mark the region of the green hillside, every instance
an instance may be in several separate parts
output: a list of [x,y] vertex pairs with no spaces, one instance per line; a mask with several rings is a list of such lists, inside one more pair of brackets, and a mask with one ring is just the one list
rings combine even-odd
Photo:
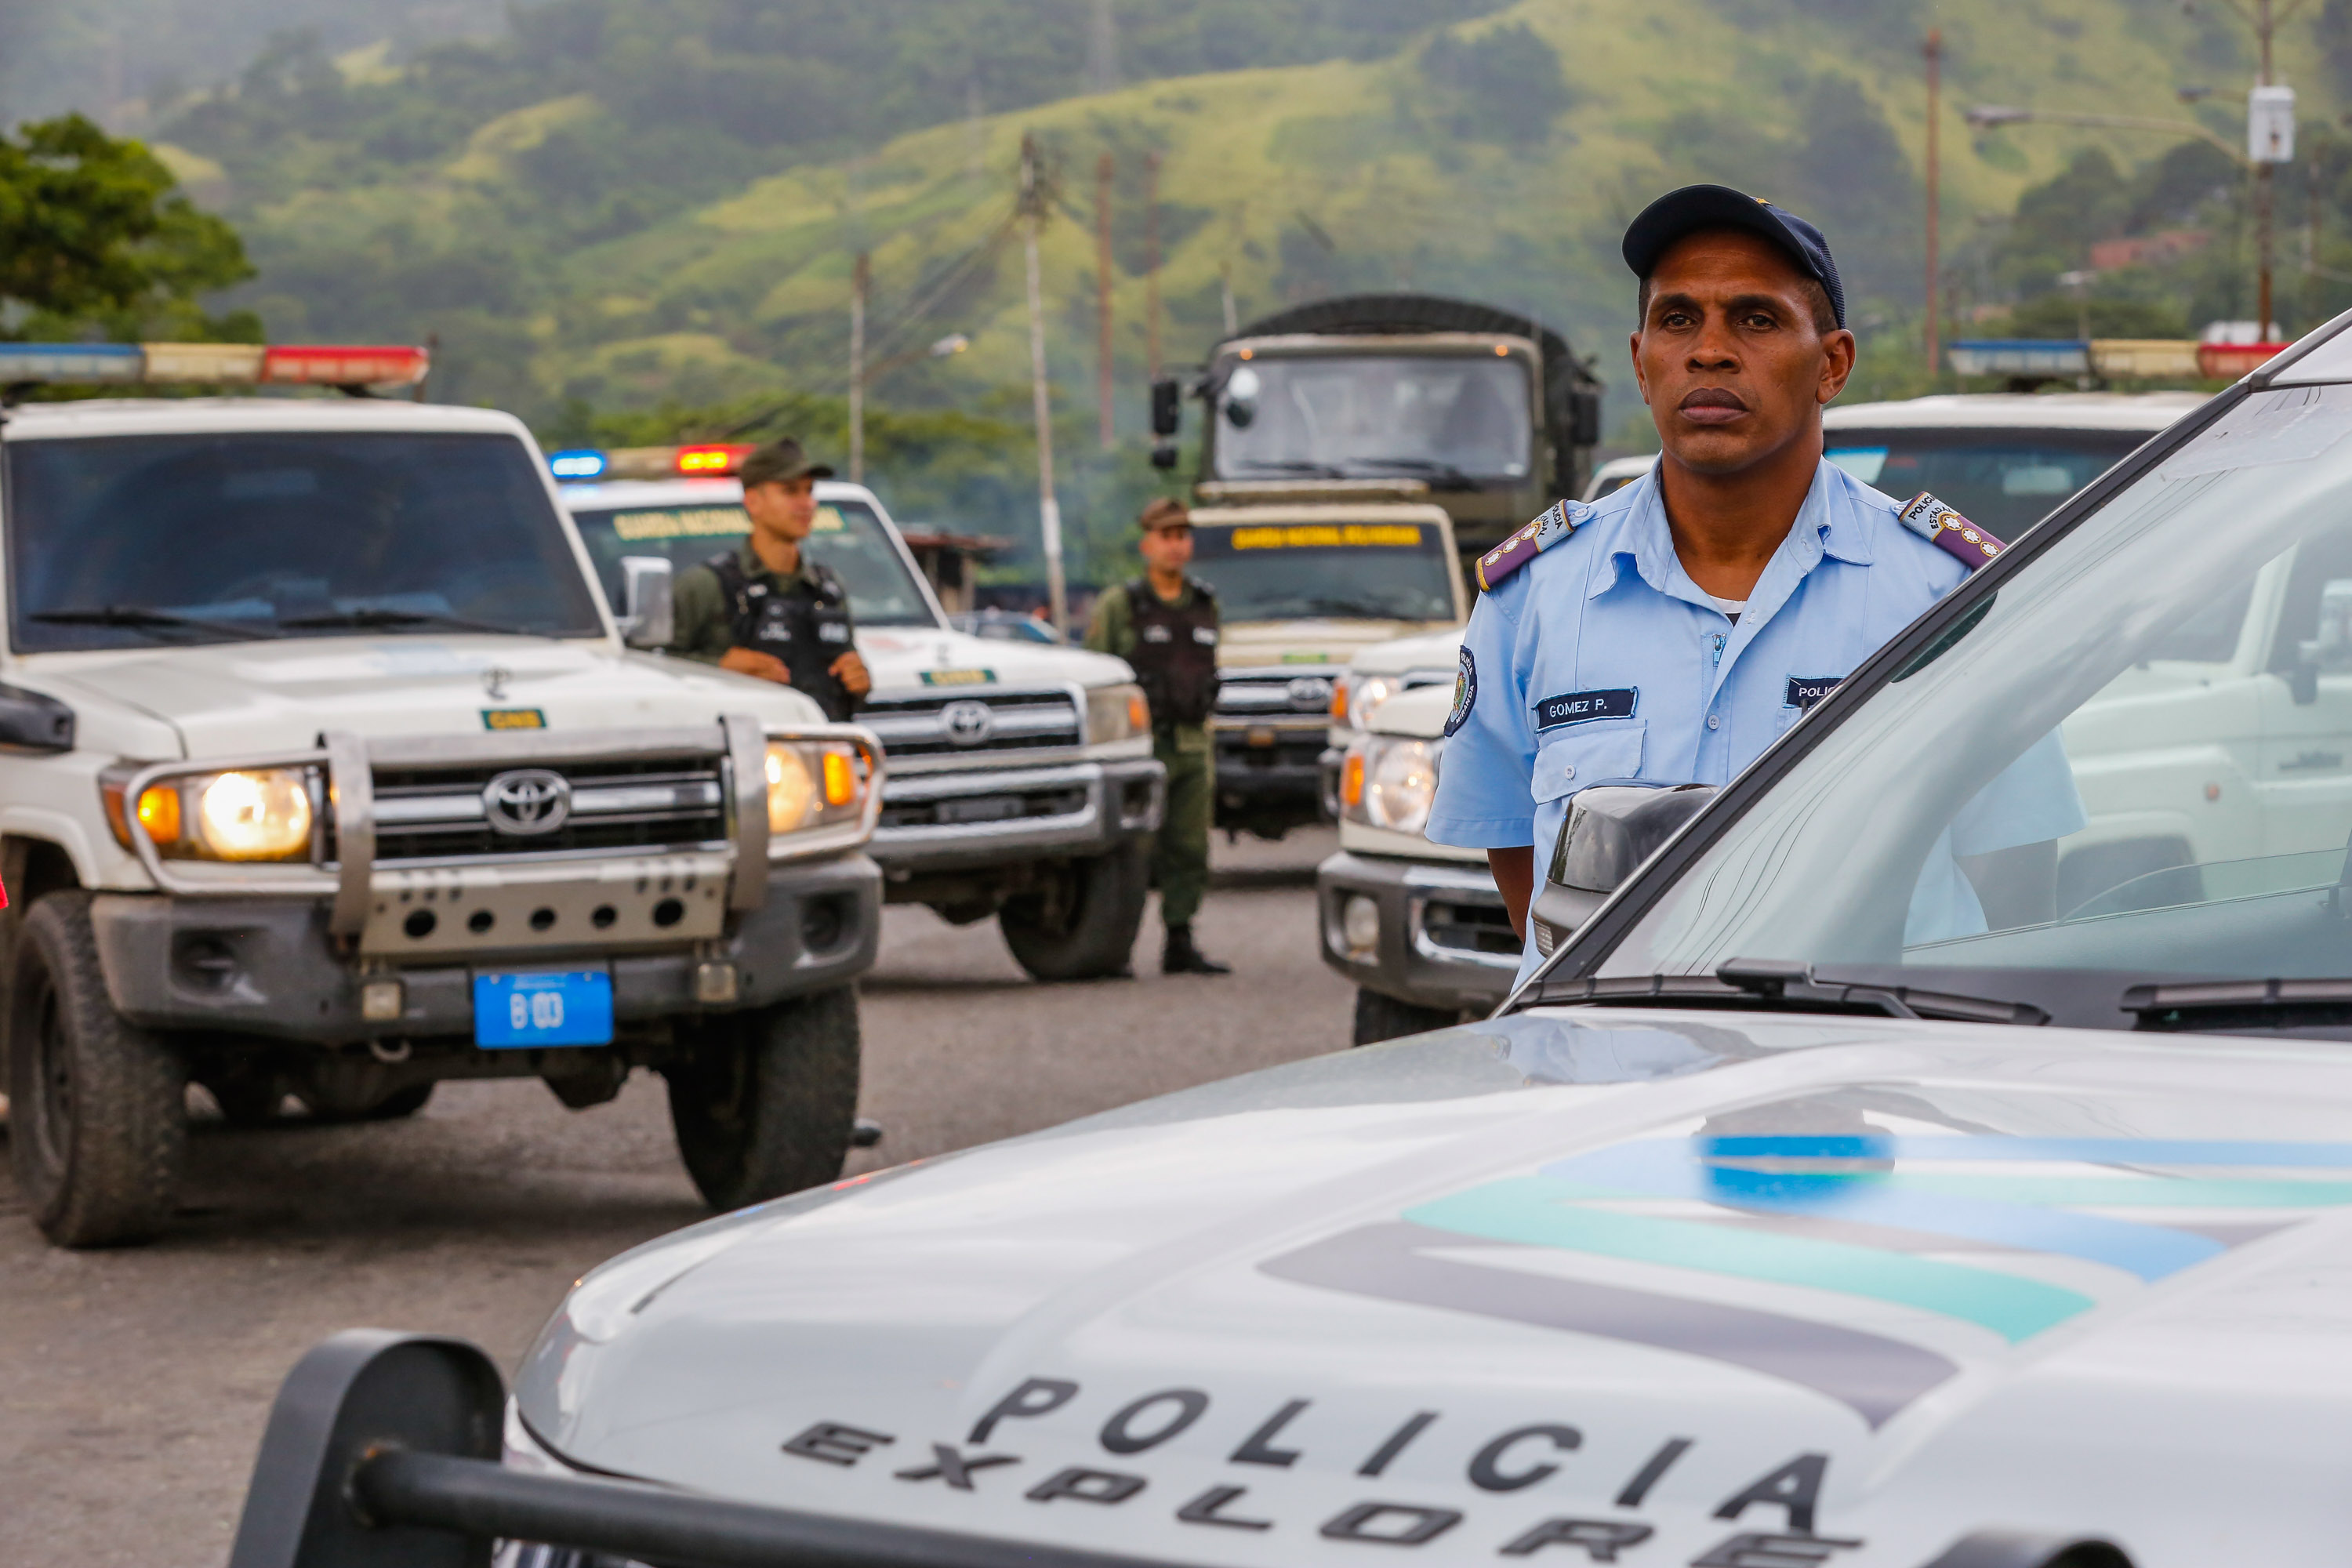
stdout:
[[[1404,286],[1528,310],[1597,358],[1619,426],[1633,412],[1621,369],[1632,289],[1614,250],[1624,220],[1657,190],[1696,178],[1738,183],[1818,217],[1846,267],[1874,385],[1916,383],[1925,96],[1918,47],[1928,8],[1916,0],[1523,0],[1517,5],[1266,0],[1294,64],[1208,70],[1240,36],[1210,24],[1244,10],[1213,0],[1153,7],[1157,33],[1122,21],[1123,89],[1088,93],[1079,0],[871,0],[875,26],[842,41],[831,77],[733,69],[775,40],[685,34],[653,47],[646,23],[862,8],[732,0],[559,0],[520,14],[520,44],[444,48],[403,67],[380,52],[339,65],[284,52],[168,127],[169,153],[199,192],[241,224],[262,275],[236,300],[261,310],[275,338],[440,338],[438,395],[512,405],[554,433],[592,434],[591,416],[798,395],[812,421],[845,385],[851,256],[871,249],[878,404],[1024,420],[1027,357],[1020,247],[1009,226],[1022,134],[1037,136],[1058,194],[1043,247],[1053,374],[1073,431],[1090,434],[1095,379],[1095,159],[1114,153],[1116,363],[1123,432],[1142,423],[1144,159],[1159,154],[1167,358],[1185,363],[1219,334],[1229,283],[1240,318],[1334,291]],[[2101,310],[2118,321],[2252,313],[2242,205],[2225,158],[2166,135],[2027,125],[1976,135],[1961,119],[1971,103],[2184,119],[2236,135],[2252,45],[2233,14],[2161,0],[1985,0],[1944,11],[1943,214],[1956,310],[2036,296],[2101,233],[2199,222],[2220,235],[2189,281],[2120,274],[2116,289],[2195,296]],[[2282,33],[2279,59],[2310,123],[2333,121],[2352,72],[2352,0],[2325,0]],[[2280,313],[2292,330],[2351,300],[2344,285],[2297,273],[2282,286]],[[981,73],[1032,107],[974,116],[955,70]],[[2328,145],[2321,246],[2336,245],[2346,160]],[[1019,525],[1022,454],[1006,451],[992,513]],[[919,350],[950,331],[969,336],[970,351],[940,361]],[[962,30],[901,36],[910,9]],[[593,14],[604,32],[565,45],[560,28]],[[573,67],[541,68],[534,55],[577,47]],[[1019,24],[1043,15],[1065,23],[1024,42]],[[2189,84],[2213,89],[2195,110],[2175,98]],[[1138,439],[1117,465],[1135,482]]]

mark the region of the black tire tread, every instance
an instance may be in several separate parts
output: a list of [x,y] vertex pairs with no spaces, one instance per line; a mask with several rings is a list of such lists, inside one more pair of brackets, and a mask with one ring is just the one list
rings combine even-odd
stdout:
[[[858,1004],[855,987],[843,986],[735,1015],[724,1016],[679,1030],[692,1043],[690,1058],[666,1069],[672,1123],[683,1162],[698,1189],[715,1210],[729,1211],[837,1179],[851,1145],[860,1084],[861,1039]],[[749,1082],[738,1086],[731,1075],[748,1072]]]
[[1360,986],[1357,993],[1352,1045],[1360,1047],[1454,1026],[1461,1020],[1459,1011],[1433,1008],[1404,1002]]
[[1080,892],[1066,931],[1049,930],[1035,913],[1038,901],[1034,896],[1009,900],[999,914],[1000,930],[1013,958],[1033,979],[1047,983],[1097,979],[1123,974],[1129,969],[1134,944],[1148,908],[1150,887],[1149,849],[1144,840],[1131,840],[1108,854],[1079,862]]
[[[10,1034],[11,1147],[17,1184],[37,1225],[54,1244],[79,1249],[148,1240],[164,1229],[172,1215],[186,1149],[185,1066],[165,1038],[121,1019],[109,998],[89,917],[89,894],[74,889],[46,894],[26,915],[10,979],[6,1017]],[[75,1077],[75,1125],[67,1131],[64,1170],[45,1169],[27,1120],[41,1114],[34,1052],[19,1033],[30,1025],[44,969],[67,1020]]]

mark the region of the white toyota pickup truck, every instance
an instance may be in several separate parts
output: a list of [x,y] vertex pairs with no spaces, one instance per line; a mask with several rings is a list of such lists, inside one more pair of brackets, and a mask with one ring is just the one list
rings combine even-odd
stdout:
[[[55,1242],[82,1246],[149,1237],[168,1221],[184,1141],[184,1089],[193,1079],[233,1121],[273,1119],[290,1091],[321,1119],[409,1114],[446,1078],[537,1076],[575,1109],[610,1100],[634,1067],[662,1072],[687,1168],[712,1204],[728,1208],[832,1178],[852,1135],[859,1063],[856,978],[875,956],[881,874],[862,852],[881,802],[879,745],[788,689],[626,648],[528,432],[508,415],[390,400],[257,396],[48,402],[7,408],[0,432],[7,613],[0,656],[0,874],[12,901],[1,927],[11,1156],[29,1214]],[[31,345],[0,345],[0,381],[82,378]]]
[[[1143,694],[1124,660],[1087,650],[971,636],[952,629],[878,498],[861,485],[820,480],[809,552],[840,575],[851,599],[856,645],[876,682],[856,719],[880,738],[890,764],[870,854],[884,867],[887,901],[925,904],[957,924],[995,917],[1013,957],[1036,979],[1074,981],[1124,971],[1148,900],[1147,845],[1164,806],[1165,770],[1154,758]],[[592,455],[605,461],[604,474],[670,471],[667,478],[567,484],[563,493],[613,600],[630,618],[650,579],[738,548],[750,529],[730,447],[559,453],[553,461],[577,476]]]

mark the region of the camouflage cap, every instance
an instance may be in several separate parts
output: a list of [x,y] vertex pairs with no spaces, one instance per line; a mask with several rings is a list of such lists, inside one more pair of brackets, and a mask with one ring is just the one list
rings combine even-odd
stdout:
[[830,466],[810,461],[797,439],[783,437],[751,452],[741,463],[739,469],[740,481],[746,489],[769,482],[786,482],[803,478],[829,479],[835,473]]
[[1168,497],[1159,497],[1147,503],[1142,510],[1139,521],[1140,529],[1146,532],[1192,525],[1189,510],[1181,501]]

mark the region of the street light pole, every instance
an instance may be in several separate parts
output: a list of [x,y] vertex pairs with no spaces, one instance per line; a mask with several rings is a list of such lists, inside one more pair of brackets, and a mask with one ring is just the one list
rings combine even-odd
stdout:
[[[2272,336],[2273,281],[2273,164],[2268,159],[2257,159],[2254,165],[2258,267],[2258,339],[2267,342]],[[2257,0],[2256,24],[2260,48],[2257,88],[2265,88],[2273,85],[2273,22],[2272,0]]]
[[1039,470],[1041,544],[1047,573],[1049,617],[1058,636],[1067,637],[1067,602],[1060,513],[1054,486],[1050,398],[1047,380],[1039,249],[1039,236],[1045,199],[1039,178],[1034,137],[1024,134],[1021,162],[1021,207],[1024,219],[1024,247],[1033,383],[1033,402]]
[[1930,28],[1923,51],[1927,76],[1925,257],[1925,342],[1927,369],[1931,378],[1937,374],[1939,356],[1939,120],[1941,44],[1940,28]]

